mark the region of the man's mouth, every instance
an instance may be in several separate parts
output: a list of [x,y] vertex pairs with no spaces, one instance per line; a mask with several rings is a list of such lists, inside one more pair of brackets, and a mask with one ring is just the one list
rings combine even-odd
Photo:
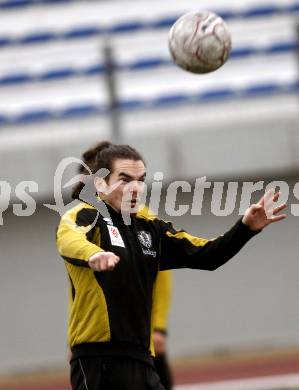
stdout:
[[136,199],[132,199],[130,202],[131,207],[135,207],[138,202],[138,200]]

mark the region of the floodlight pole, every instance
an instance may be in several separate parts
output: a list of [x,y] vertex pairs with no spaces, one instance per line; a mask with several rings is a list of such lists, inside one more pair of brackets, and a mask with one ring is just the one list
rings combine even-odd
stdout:
[[122,136],[121,135],[121,125],[120,110],[118,102],[117,91],[116,84],[117,84],[115,75],[116,75],[117,68],[116,64],[114,60],[113,51],[111,44],[107,36],[104,40],[104,44],[103,51],[104,57],[105,77],[107,89],[108,101],[108,114],[110,118],[111,136],[112,142],[117,143],[121,143]]

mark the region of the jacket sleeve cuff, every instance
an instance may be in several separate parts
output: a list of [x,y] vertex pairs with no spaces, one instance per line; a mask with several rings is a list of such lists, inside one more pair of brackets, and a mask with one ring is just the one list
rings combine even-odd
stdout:
[[236,226],[240,231],[242,234],[243,235],[249,238],[253,237],[258,234],[262,231],[262,229],[258,230],[254,230],[250,229],[247,225],[242,222],[242,218],[240,218],[237,223]]

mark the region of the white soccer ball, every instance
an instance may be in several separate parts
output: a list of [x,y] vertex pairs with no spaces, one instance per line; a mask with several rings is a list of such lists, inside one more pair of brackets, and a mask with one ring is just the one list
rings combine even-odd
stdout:
[[206,73],[214,71],[223,65],[228,58],[231,50],[231,35],[227,25],[219,15],[208,11],[195,11],[183,15],[174,23],[169,32],[169,49],[173,59],[177,65],[186,70],[195,73]]

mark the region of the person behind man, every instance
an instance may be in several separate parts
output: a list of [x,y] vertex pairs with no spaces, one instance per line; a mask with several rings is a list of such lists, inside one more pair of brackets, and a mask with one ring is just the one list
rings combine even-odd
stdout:
[[[158,271],[183,268],[214,270],[226,263],[255,235],[268,225],[284,219],[287,215],[278,213],[285,208],[285,204],[273,208],[272,215],[268,217],[265,204],[269,197],[275,202],[279,199],[279,193],[266,193],[257,204],[250,205],[244,215],[229,231],[213,240],[194,236],[182,230],[176,230],[170,222],[165,222],[157,217],[139,215],[136,211],[143,189],[143,184],[146,174],[145,162],[139,152],[127,145],[115,145],[105,141],[98,153],[93,169],[93,173],[106,169],[109,173],[105,178],[96,174],[93,180],[98,197],[93,206],[83,201],[68,211],[61,219],[57,232],[57,247],[65,262],[72,288],[68,325],[68,341],[72,351],[71,368],[71,381],[73,390],[86,389],[115,390],[159,390],[163,389],[153,363],[153,341],[151,325],[153,291]],[[129,216],[131,223],[127,223]]]
[[155,352],[154,363],[162,384],[166,390],[171,390],[173,386],[173,382],[171,370],[167,354],[168,319],[172,292],[172,271],[159,271],[156,281],[156,286],[154,291],[152,313],[153,335],[154,350]]

